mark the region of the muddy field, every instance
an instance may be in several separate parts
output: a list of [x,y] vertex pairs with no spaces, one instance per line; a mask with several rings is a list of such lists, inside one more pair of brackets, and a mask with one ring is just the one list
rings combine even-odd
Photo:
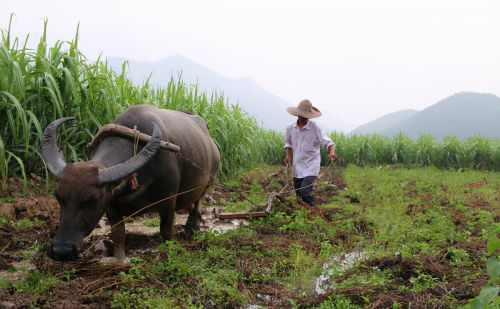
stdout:
[[345,308],[452,308],[466,304],[468,300],[476,296],[489,279],[486,273],[486,239],[489,231],[500,221],[500,178],[496,173],[478,172],[462,173],[431,170],[408,170],[397,167],[387,167],[382,169],[332,168],[325,169],[315,187],[316,206],[312,208],[297,203],[291,191],[274,199],[271,215],[266,219],[242,220],[219,220],[221,212],[262,211],[267,207],[268,192],[277,192],[287,183],[287,176],[280,167],[262,167],[215,186],[204,201],[202,232],[192,240],[186,240],[181,229],[187,215],[177,214],[175,241],[164,243],[159,235],[158,218],[153,214],[127,221],[127,264],[116,264],[112,258],[112,244],[109,238],[109,226],[104,218],[87,240],[81,259],[75,262],[54,262],[45,255],[45,249],[57,230],[59,211],[55,199],[46,194],[44,182],[32,174],[29,196],[24,198],[21,182],[11,178],[0,207],[0,308],[123,308],[193,307],[282,308],[300,307]]

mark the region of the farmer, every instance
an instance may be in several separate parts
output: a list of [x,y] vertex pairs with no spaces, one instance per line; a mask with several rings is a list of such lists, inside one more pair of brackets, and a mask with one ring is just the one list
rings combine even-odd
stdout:
[[297,198],[299,198],[309,206],[313,206],[313,200],[312,196],[313,188],[313,184],[319,174],[320,168],[320,145],[323,145],[328,151],[329,156],[332,161],[336,161],[335,150],[335,145],[330,138],[323,134],[319,126],[310,119],[318,117],[322,115],[320,111],[312,105],[310,101],[306,99],[301,101],[297,107],[289,107],[287,110],[290,114],[298,117],[297,121],[287,127],[285,138],[285,156],[284,163],[287,165],[292,164],[293,178],[293,182]]

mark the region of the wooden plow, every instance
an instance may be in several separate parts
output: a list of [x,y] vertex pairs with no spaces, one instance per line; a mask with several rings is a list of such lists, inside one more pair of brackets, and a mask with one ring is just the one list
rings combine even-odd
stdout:
[[[285,186],[281,189],[279,193],[273,193],[269,195],[265,211],[250,212],[230,213],[222,213],[217,217],[221,220],[230,219],[242,219],[261,218],[266,217],[270,214],[272,206],[273,199],[284,194],[290,185],[290,181],[288,181]],[[289,175],[288,164],[286,167],[287,180],[290,179]]]

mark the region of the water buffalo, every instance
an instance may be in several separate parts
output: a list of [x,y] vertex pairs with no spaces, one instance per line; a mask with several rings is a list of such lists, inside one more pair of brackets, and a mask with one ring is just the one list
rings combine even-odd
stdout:
[[[152,136],[145,146],[134,151],[134,139],[117,136],[108,136],[102,140],[89,161],[66,164],[59,152],[56,142],[58,126],[73,117],[62,118],[54,121],[46,129],[42,144],[43,156],[50,171],[56,177],[57,183],[55,194],[60,206],[60,226],[47,252],[50,257],[59,260],[70,260],[77,259],[83,245],[83,238],[90,234],[105,213],[112,227],[111,236],[114,246],[114,257],[122,261],[125,257],[125,226],[121,219],[136,212],[154,211],[160,213],[160,232],[163,239],[168,240],[173,236],[174,212],[185,208],[190,213],[186,225],[186,233],[191,234],[193,230],[199,229],[201,218],[199,202],[214,178],[220,166],[220,154],[208,131],[207,125],[201,117],[182,112],[155,108],[149,105],[138,105],[127,108],[113,123],[129,128],[136,126],[140,132]],[[170,142],[180,147],[180,154],[160,149],[160,140]],[[190,190],[189,192],[166,200],[144,211],[140,211],[142,207],[162,199]]]

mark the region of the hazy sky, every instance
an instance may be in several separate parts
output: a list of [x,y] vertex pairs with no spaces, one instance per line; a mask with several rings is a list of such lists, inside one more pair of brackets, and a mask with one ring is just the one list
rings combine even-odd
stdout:
[[414,0],[276,1],[269,0],[263,1],[185,1],[123,1],[95,0],[77,1],[0,0],[0,28],[6,29],[10,13],[15,13],[13,28],[15,34],[22,37],[29,33],[33,43],[40,36],[44,16],[49,20],[48,31],[49,41],[73,39],[77,23],[80,22],[80,48],[91,60],[99,55],[152,61],[176,54],[181,54],[213,70],[230,77],[248,76],[275,94],[290,102],[295,103],[307,97],[320,109],[328,111],[351,123],[360,124],[390,112],[408,108],[422,109],[456,92],[471,91],[500,94],[500,0]]

